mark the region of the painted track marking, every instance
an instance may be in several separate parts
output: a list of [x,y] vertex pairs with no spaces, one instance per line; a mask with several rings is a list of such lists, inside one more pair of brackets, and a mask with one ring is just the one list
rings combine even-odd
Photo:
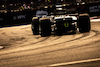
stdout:
[[96,61],[100,61],[100,58],[95,58],[97,59],[89,59],[85,60],[75,61],[70,62],[60,63],[49,65],[49,67],[54,67],[67,65],[77,64],[82,63],[91,62]]

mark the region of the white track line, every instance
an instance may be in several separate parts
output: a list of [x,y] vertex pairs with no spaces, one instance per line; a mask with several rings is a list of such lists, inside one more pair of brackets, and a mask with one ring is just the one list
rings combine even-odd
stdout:
[[100,19],[94,19],[90,20],[90,22],[95,22],[100,21]]
[[1,46],[0,45],[0,49],[3,49],[5,47]]
[[81,63],[90,62],[96,61],[100,61],[100,58],[95,58],[97,59],[89,59],[85,60],[75,61],[63,63],[61,63],[49,65],[49,67],[61,66],[64,65],[69,65]]

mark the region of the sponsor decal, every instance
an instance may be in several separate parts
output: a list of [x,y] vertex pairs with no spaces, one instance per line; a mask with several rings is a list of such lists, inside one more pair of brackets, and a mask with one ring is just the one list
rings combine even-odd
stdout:
[[13,16],[13,19],[16,20],[26,19],[26,15],[16,15],[18,16]]
[[90,6],[89,9],[90,12],[100,12],[100,5],[96,5],[94,6]]
[[69,27],[69,23],[64,23],[65,28],[66,27]]

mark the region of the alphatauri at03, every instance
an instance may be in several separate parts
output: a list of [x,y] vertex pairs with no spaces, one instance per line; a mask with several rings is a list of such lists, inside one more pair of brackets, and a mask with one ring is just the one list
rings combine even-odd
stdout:
[[39,34],[43,37],[44,36],[57,35],[61,35],[69,33],[74,33],[74,35],[77,31],[82,33],[85,32],[89,32],[91,27],[90,25],[90,21],[89,16],[88,14],[67,14],[65,15],[58,15],[44,16],[42,18],[38,17],[33,17],[32,19],[31,28],[34,35],[39,35]]

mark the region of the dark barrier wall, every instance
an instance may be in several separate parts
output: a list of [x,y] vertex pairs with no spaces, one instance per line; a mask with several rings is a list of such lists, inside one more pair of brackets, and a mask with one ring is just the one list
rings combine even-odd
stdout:
[[7,20],[7,13],[0,13],[0,26],[5,25]]
[[[11,25],[15,25],[18,24],[16,25],[21,24],[28,24],[33,20],[31,20],[33,16],[36,16],[36,11],[39,9],[30,10],[32,9],[26,9],[26,10],[15,12],[16,11],[4,13],[0,13],[0,28],[2,26]],[[68,7],[69,6],[65,7],[64,6],[64,10],[66,7],[67,10],[66,10],[68,14],[68,8],[69,10],[69,12],[73,12],[86,13],[84,12],[89,13],[90,16],[100,16],[100,2],[97,3],[91,3],[83,5],[78,6],[74,6]],[[50,14],[50,12],[54,12],[54,6],[50,11],[50,8],[44,10],[47,10],[48,14]]]
[[83,5],[79,6],[81,7],[77,9],[79,9],[79,12],[85,13],[86,12],[91,16],[100,16],[100,2],[96,3],[90,3]]
[[31,21],[32,17],[37,13],[35,12],[37,11],[28,9],[26,10],[15,12],[1,13],[0,14],[0,27],[5,26],[6,26],[9,25],[7,26],[14,25],[27,24],[29,24],[32,20]]
[[88,5],[89,7],[88,6],[89,10],[89,14],[92,16],[96,15],[99,16],[100,16],[100,2],[96,3],[92,3]]

